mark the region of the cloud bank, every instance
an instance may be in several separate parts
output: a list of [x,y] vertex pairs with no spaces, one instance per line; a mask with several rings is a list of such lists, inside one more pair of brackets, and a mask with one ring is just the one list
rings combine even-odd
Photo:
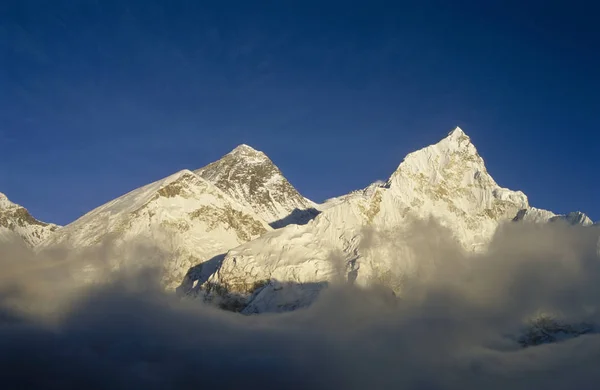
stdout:
[[[160,290],[160,269],[153,266],[128,268],[116,273],[108,272],[104,282],[93,285],[83,284],[80,277],[81,255],[63,248],[36,254],[17,246],[3,243],[0,251],[0,381],[2,388],[171,389],[198,388],[243,389],[595,389],[600,378],[600,335],[593,332],[559,342],[523,348],[516,340],[528,328],[528,320],[547,312],[564,324],[599,324],[600,284],[599,230],[557,223],[542,225],[511,224],[499,229],[486,254],[467,255],[453,242],[446,230],[431,222],[416,222],[409,232],[372,232],[364,237],[363,251],[372,246],[390,245],[386,252],[402,269],[402,247],[409,246],[417,256],[411,265],[414,276],[402,280],[403,292],[395,297],[385,285],[365,289],[343,283],[326,288],[311,307],[287,313],[246,316],[220,310],[197,301],[181,300]],[[115,249],[109,244],[84,255],[102,265],[118,258],[133,259],[156,258],[157,252],[147,245]]]

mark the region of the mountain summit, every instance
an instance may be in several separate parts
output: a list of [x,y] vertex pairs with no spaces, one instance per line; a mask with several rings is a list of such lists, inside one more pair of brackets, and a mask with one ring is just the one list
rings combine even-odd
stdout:
[[266,158],[266,155],[261,151],[257,150],[250,146],[246,144],[240,144],[232,150],[229,154],[242,155],[249,157],[252,156],[259,158]]
[[457,233],[464,244],[478,246],[485,242],[494,232],[498,221],[513,218],[520,209],[525,209],[529,207],[527,196],[522,191],[513,191],[499,186],[488,172],[483,159],[465,132],[458,127],[437,143],[408,154],[390,178],[388,185],[397,198],[406,203],[422,217],[429,215],[444,217]]
[[[81,249],[108,242],[118,247],[135,243],[151,242],[162,254],[163,258],[157,258],[165,267],[164,285],[171,290],[179,285],[190,268],[202,269],[195,276],[203,279],[218,262],[218,258],[230,249],[261,236],[278,224],[303,223],[315,216],[314,204],[300,195],[265,154],[245,144],[238,146],[218,161],[196,171],[183,170],[163,179],[134,190],[95,209],[63,228],[38,246],[39,250],[59,244]],[[86,269],[91,279],[95,278],[95,266],[90,263]],[[116,268],[120,264],[110,264]]]
[[[225,252],[230,249],[272,230],[269,225],[249,209],[232,199],[211,183],[188,170],[183,170],[168,177],[132,191],[95,209],[63,228],[47,241],[41,244],[41,248],[59,244],[67,244],[79,249],[95,246],[104,243],[113,243],[117,249],[122,245],[151,243],[154,248],[161,250],[156,259],[144,255],[142,261],[155,260],[160,261],[166,270],[163,281],[167,288],[172,289],[178,286],[189,269]],[[127,261],[133,263],[141,260],[135,257]],[[94,264],[87,267],[94,272]],[[203,270],[205,272],[209,269],[206,265]],[[116,267],[120,264],[109,264]]]
[[[321,288],[334,281],[346,281],[363,287],[375,283],[385,285],[395,292],[401,292],[402,283],[417,272],[419,259],[407,239],[414,231],[413,226],[436,220],[435,228],[441,230],[421,238],[450,240],[459,244],[460,251],[475,252],[484,250],[499,226],[504,223],[565,221],[570,224],[591,225],[589,218],[578,212],[561,215],[531,207],[524,193],[499,186],[488,172],[483,159],[467,134],[458,126],[438,142],[408,154],[386,182],[376,182],[366,187],[318,205],[305,198],[293,187],[267,155],[245,144],[240,145],[217,161],[195,171],[184,170],[135,190],[91,211],[76,221],[60,229],[33,219],[27,211],[0,194],[0,238],[18,234],[30,244],[41,250],[56,244],[66,244],[81,249],[114,242],[118,254],[128,253],[121,246],[148,242],[155,252],[124,259],[116,258],[114,267],[146,260],[160,261],[165,270],[163,282],[167,288],[190,294],[199,293],[209,299],[220,294],[218,301],[247,313],[287,310],[310,304]],[[84,277],[94,276],[95,258],[85,259]]]
[[46,239],[58,229],[57,225],[45,223],[36,219],[23,207],[12,202],[2,193],[0,193],[0,236],[8,239],[17,236],[21,238],[30,246],[34,246]]
[[195,171],[198,175],[212,183],[240,203],[252,209],[255,213],[274,227],[280,227],[292,223],[298,223],[302,224],[313,217],[315,204],[301,195],[283,175],[279,168],[264,153],[244,144],[237,147],[217,161]]
[[[310,303],[319,287],[336,280],[345,279],[359,285],[368,285],[374,281],[386,285],[394,291],[400,291],[402,280],[415,273],[417,259],[410,246],[401,244],[403,235],[415,221],[423,221],[433,217],[467,251],[483,251],[500,223],[511,221],[519,211],[529,207],[527,197],[521,192],[500,187],[488,173],[483,160],[469,138],[459,127],[438,142],[407,155],[385,184],[378,183],[340,198],[324,209],[313,221],[303,226],[290,226],[277,230],[229,251],[217,271],[207,280],[210,286],[218,285],[223,287],[220,291],[229,291],[247,313],[273,311],[298,307]],[[367,231],[392,232],[399,239],[371,242],[373,238],[364,239]],[[257,285],[264,286],[260,291],[255,290]],[[448,237],[445,231],[441,236]]]

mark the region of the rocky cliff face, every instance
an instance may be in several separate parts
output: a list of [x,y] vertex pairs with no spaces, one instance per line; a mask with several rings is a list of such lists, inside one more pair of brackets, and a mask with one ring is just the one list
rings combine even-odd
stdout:
[[258,151],[247,145],[240,145],[219,160],[195,171],[199,175],[213,184],[241,204],[251,209],[260,217],[276,228],[291,224],[304,224],[316,215],[315,204],[301,195],[283,175],[277,166],[262,152]]

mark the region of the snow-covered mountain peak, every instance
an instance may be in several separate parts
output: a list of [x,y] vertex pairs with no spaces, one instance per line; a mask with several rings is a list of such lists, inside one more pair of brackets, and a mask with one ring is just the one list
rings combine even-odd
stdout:
[[312,214],[303,211],[314,208],[315,204],[301,195],[283,175],[279,168],[274,164],[266,154],[243,143],[217,161],[195,171],[198,175],[207,180],[242,204],[252,209],[255,213],[268,222],[277,227],[292,223],[302,223],[311,218]]
[[236,147],[224,157],[229,156],[241,162],[248,164],[262,164],[266,163],[271,162],[267,155],[261,151],[257,150],[250,146],[246,144],[241,144]]
[[[272,230],[270,226],[250,209],[240,204],[211,183],[189,170],[182,170],[172,175],[132,191],[95,209],[63,228],[48,240],[39,246],[39,250],[58,244],[67,244],[77,248],[93,247],[106,241],[118,245],[136,244],[148,240],[166,257],[154,259],[161,262],[165,267],[165,287],[174,288],[180,284],[189,268],[200,264],[237,246]],[[131,258],[132,263],[147,260]]]
[[3,209],[8,208],[14,205],[8,198],[5,194],[1,193],[0,194],[0,209]]
[[43,222],[36,219],[23,207],[10,201],[5,194],[0,193],[0,237],[7,239],[15,238],[15,235],[23,239],[29,246],[34,246],[51,236],[60,226]]
[[567,220],[570,224],[577,225],[590,226],[594,224],[592,220],[585,214],[584,213],[579,211],[574,211],[576,212],[571,212],[564,216],[565,220]]
[[408,172],[428,176],[430,180],[435,182],[441,180],[447,176],[455,176],[454,179],[462,180],[461,174],[469,173],[478,178],[489,182],[485,184],[496,184],[493,180],[487,173],[484,162],[470,138],[465,134],[463,130],[457,127],[444,138],[437,143],[408,154],[399,166],[396,172]]
[[262,152],[246,144],[240,144],[231,151],[230,153],[237,153],[256,154],[261,153],[262,155]]
[[594,223],[587,215],[579,211],[571,212],[567,214],[556,214],[550,211],[533,207],[520,210],[513,220],[516,222],[545,223],[549,222],[562,221],[571,225],[592,226]]
[[479,157],[479,155],[475,146],[472,142],[470,138],[461,128],[457,127],[449,133],[446,137],[439,141],[437,145],[439,149],[446,149],[449,151],[461,151],[466,154]]
[[458,126],[453,129],[453,130],[449,132],[447,138],[454,139],[458,139],[466,137],[469,138],[467,134],[459,127]]
[[[303,290],[306,285],[333,281],[340,277],[359,285],[367,285],[374,281],[380,281],[396,291],[404,278],[414,272],[416,259],[408,246],[399,250],[397,243],[373,242],[368,232],[395,233],[399,240],[415,221],[426,220],[432,217],[444,228],[448,229],[465,250],[474,251],[485,249],[498,226],[513,219],[519,210],[529,208],[527,197],[522,192],[500,187],[488,173],[482,158],[468,136],[460,128],[456,128],[440,141],[407,155],[387,182],[376,182],[361,190],[329,200],[321,207],[321,214],[305,226],[291,226],[272,232],[232,250],[224,258],[217,273],[213,274],[209,280],[209,285],[224,286],[225,290],[250,299],[246,311],[265,311],[267,302],[275,310],[290,306],[295,307],[312,293]],[[282,286],[274,287],[276,282],[291,283],[300,287],[290,286],[285,293],[278,293]],[[258,295],[253,295],[256,285],[265,285],[265,280],[269,287]]]
[[[461,150],[469,152],[471,154],[477,154],[477,150],[471,141],[471,138],[459,127],[457,127],[451,131],[443,138],[435,144],[429,146],[436,146],[440,150],[449,152]],[[421,150],[415,151],[417,152]]]
[[408,154],[391,177],[389,183],[390,187],[399,186],[401,191],[406,191],[407,178],[413,182],[412,187],[442,186],[440,195],[457,195],[452,193],[446,194],[444,190],[457,189],[465,193],[470,188],[491,188],[503,200],[511,200],[517,203],[527,204],[527,197],[521,192],[508,193],[499,188],[495,181],[488,173],[483,159],[479,154],[475,146],[461,128],[457,127],[444,138],[437,143]]
[[[499,186],[487,171],[484,161],[471,141],[461,128],[457,127],[439,142],[408,154],[388,182],[390,189],[396,196],[415,209],[420,209],[423,216],[429,214],[443,216],[456,225],[465,224],[466,230],[463,231],[463,242],[481,241],[475,236],[489,237],[498,221],[513,218],[520,209],[529,208],[528,199],[523,192],[510,190]],[[486,233],[482,231],[481,223],[487,226]],[[483,223],[489,219],[489,223]]]

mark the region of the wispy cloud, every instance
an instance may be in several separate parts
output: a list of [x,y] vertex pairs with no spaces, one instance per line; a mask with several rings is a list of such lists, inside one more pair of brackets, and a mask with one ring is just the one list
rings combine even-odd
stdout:
[[[364,241],[363,250],[380,245],[409,247],[415,257],[416,277],[407,280],[403,294],[394,298],[385,285],[364,290],[342,285],[325,290],[312,307],[281,315],[243,316],[214,309],[199,302],[182,302],[159,291],[153,271],[125,270],[105,284],[87,287],[70,277],[82,261],[93,258],[103,264],[125,257],[130,261],[145,258],[152,245],[131,246],[126,252],[111,250],[111,243],[83,254],[62,250],[34,255],[19,247],[2,245],[0,311],[0,378],[4,386],[39,387],[133,388],[184,388],[189,386],[258,389],[269,388],[310,389],[482,389],[596,389],[600,374],[597,369],[600,335],[591,334],[545,346],[521,348],[513,337],[523,330],[524,321],[540,309],[561,313],[564,321],[599,321],[600,265],[597,250],[598,230],[553,224],[545,226],[512,225],[498,232],[487,255],[466,256],[435,223],[416,223],[408,235],[398,236],[391,232]],[[399,256],[402,252],[387,251],[388,256]],[[401,265],[404,257],[389,259]]]

